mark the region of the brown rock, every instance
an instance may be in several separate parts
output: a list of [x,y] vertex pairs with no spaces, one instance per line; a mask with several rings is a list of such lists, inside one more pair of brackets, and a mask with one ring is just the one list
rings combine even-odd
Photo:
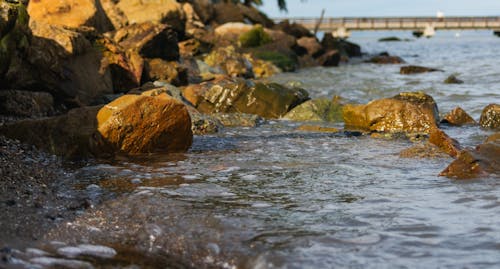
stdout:
[[448,157],[450,156],[437,146],[433,144],[429,143],[420,143],[407,149],[403,150],[398,154],[402,158],[450,158]]
[[495,129],[499,129],[500,127],[500,105],[496,104],[490,104],[484,108],[481,114],[480,121],[480,125],[484,128]]
[[144,77],[145,81],[157,81],[155,80],[166,82],[178,86],[187,84],[187,69],[181,66],[178,62],[174,61],[167,61],[157,58],[155,59],[146,59],[145,70],[144,68],[145,73]]
[[322,66],[338,66],[341,59],[341,54],[336,50],[330,50],[328,51],[322,55],[317,59],[318,63]]
[[500,141],[500,132],[498,132],[496,133],[491,135],[486,139],[485,143],[492,142],[496,142]]
[[103,37],[95,42],[102,48],[103,54],[103,58],[101,68],[104,69],[109,69],[111,74],[114,92],[116,93],[121,92],[126,92],[131,89],[140,86],[142,74],[143,73],[144,61],[142,57],[136,52],[132,50],[125,51],[123,48],[107,37]]
[[213,67],[220,67],[227,75],[235,77],[238,76],[249,78],[254,77],[252,66],[246,57],[240,53],[238,53],[232,45],[227,47],[219,48],[214,50],[208,55],[204,59],[205,63]]
[[444,81],[445,84],[462,84],[465,82],[459,79],[454,75],[451,75],[447,77]]
[[342,39],[336,38],[330,33],[325,33],[321,43],[323,47],[326,51],[331,50],[338,50],[342,57],[344,57],[348,59],[350,57],[358,57],[362,56],[361,49],[359,45],[352,43]]
[[498,176],[500,172],[500,143],[498,140],[486,143],[477,146],[475,150],[465,150],[461,151],[456,160],[451,163],[447,168],[440,173],[440,176],[444,176],[455,179],[472,179],[492,175]]
[[130,25],[119,30],[112,34],[112,39],[126,50],[132,50],[137,52],[142,56],[146,58],[158,58],[170,61],[179,59],[179,50],[177,36],[176,32],[170,27],[164,24],[155,24],[149,21],[143,23]]
[[315,125],[302,125],[297,128],[298,131],[314,132],[333,133],[338,133],[339,131],[339,129],[332,127],[321,126]]
[[215,11],[214,6],[210,0],[190,0],[189,2],[192,4],[195,11],[203,23],[207,23],[212,20],[215,13]]
[[310,30],[299,24],[294,23],[290,23],[289,20],[283,20],[274,26],[273,29],[282,31],[297,38],[306,37],[313,37],[313,35]]
[[439,69],[426,67],[419,66],[415,66],[411,65],[409,66],[402,66],[400,69],[400,74],[416,74],[429,72],[444,71]]
[[186,19],[181,5],[175,0],[157,0],[153,1],[131,0],[116,0],[116,6],[126,17],[130,25],[135,24],[142,24],[148,22],[158,23],[171,25],[176,32],[183,33],[184,31],[184,27]]
[[371,63],[380,64],[401,64],[406,62],[401,58],[397,56],[383,55],[377,55],[379,56],[375,56],[369,59],[367,62]]
[[462,149],[458,142],[454,139],[450,138],[445,132],[437,128],[433,128],[430,132],[429,137],[429,142],[435,145],[441,149],[443,151],[451,156],[456,158]]
[[96,0],[68,0],[62,1],[40,0],[30,1],[28,7],[28,12],[32,20],[45,23],[47,24],[77,28],[81,26],[90,26],[95,28],[101,33],[113,30],[113,25],[106,16],[100,2]]
[[459,126],[472,124],[476,124],[476,121],[460,107],[457,107],[445,115],[444,116],[442,120],[442,122],[447,123],[453,125]]
[[314,57],[316,57],[320,55],[324,52],[322,47],[321,45],[315,37],[302,37],[298,39],[297,40],[297,44],[302,47],[306,49],[308,54]]
[[53,97],[49,93],[43,92],[34,92],[11,90],[2,90],[0,93],[0,114],[12,116],[31,117],[35,117],[48,116],[54,113],[54,102]]
[[98,131],[106,142],[110,144],[115,151],[129,155],[154,152],[180,152],[185,151],[191,146],[192,140],[191,121],[185,105],[166,94],[161,94],[156,96],[136,95],[125,95],[108,104],[101,109],[97,115],[98,125]]
[[225,3],[221,2],[214,5],[215,15],[214,13],[214,18],[217,24],[222,24],[230,22],[244,22],[249,21],[253,24],[259,24],[265,27],[271,27],[274,25],[273,21],[269,19],[266,15],[260,12],[255,8],[246,6],[241,4]]
[[411,93],[401,93],[391,98],[374,100],[365,105],[345,105],[343,108],[343,116],[346,128],[360,129],[364,130],[381,132],[415,134],[424,133],[428,134],[432,129],[437,127],[438,110],[436,104],[431,96],[417,92]]

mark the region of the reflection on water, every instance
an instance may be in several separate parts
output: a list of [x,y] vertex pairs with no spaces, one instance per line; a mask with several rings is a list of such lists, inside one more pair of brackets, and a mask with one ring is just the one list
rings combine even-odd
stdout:
[[[47,241],[62,241],[64,245],[94,244],[114,247],[119,258],[114,265],[128,263],[148,267],[147,258],[178,268],[188,267],[317,268],[490,268],[500,265],[500,182],[494,177],[467,182],[449,180],[436,175],[452,160],[448,158],[424,159],[399,158],[399,152],[412,144],[404,139],[387,140],[344,134],[322,134],[296,131],[297,123],[282,121],[270,121],[256,128],[228,128],[213,136],[195,137],[193,147],[188,153],[174,156],[157,156],[83,168],[75,176],[75,183],[95,197],[94,208],[47,235]],[[281,82],[297,81],[315,97],[339,95],[350,101],[362,103],[378,98],[391,96],[403,91],[423,90],[435,98],[442,113],[459,105],[477,119],[483,107],[490,102],[500,102],[500,60],[495,53],[499,39],[488,35],[473,33],[453,40],[446,36],[408,42],[377,43],[372,36],[354,36],[354,41],[373,52],[385,51],[404,57],[408,63],[441,68],[446,72],[409,76],[398,75],[399,65],[379,66],[371,64],[346,65],[336,68],[315,68],[278,76],[272,79]],[[446,132],[466,146],[475,146],[487,136],[488,132],[475,127],[446,127]],[[459,85],[444,84],[443,79],[454,72],[466,83]],[[89,261],[97,258],[77,256],[78,260]],[[123,253],[138,253],[124,258]],[[168,258],[173,256],[179,264]]]

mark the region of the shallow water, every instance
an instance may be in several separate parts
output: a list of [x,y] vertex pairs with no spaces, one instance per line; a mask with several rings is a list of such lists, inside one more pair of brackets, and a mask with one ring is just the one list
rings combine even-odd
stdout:
[[[327,268],[498,268],[500,260],[500,182],[496,176],[470,181],[458,181],[436,176],[451,162],[451,158],[423,159],[399,158],[399,152],[413,144],[406,139],[384,140],[348,133],[332,134],[308,133],[295,130],[299,123],[276,120],[267,122],[256,128],[226,128],[216,135],[195,137],[192,149],[186,154],[150,157],[145,159],[87,166],[76,172],[72,180],[77,187],[87,194],[93,207],[48,234],[38,247],[53,254],[27,253],[17,262],[43,266],[39,258],[49,256],[72,261],[82,261],[91,266],[107,265],[122,266],[134,264],[144,267],[169,267]],[[462,32],[459,39],[449,32],[439,32],[436,37],[406,42],[378,43],[377,38],[401,33],[356,33],[351,39],[371,54],[384,51],[404,58],[408,63],[439,68],[446,71],[417,75],[399,75],[399,65],[350,64],[334,68],[315,68],[273,77],[274,81],[299,84],[310,92],[313,97],[338,95],[352,102],[364,103],[377,98],[393,96],[399,92],[422,90],[434,97],[441,112],[447,112],[459,104],[477,120],[483,107],[490,103],[500,103],[500,59],[497,54],[500,40],[488,32]],[[446,132],[466,146],[478,145],[490,132],[475,127],[445,128]],[[450,74],[455,74],[466,83],[458,85],[443,84],[443,80]],[[100,254],[111,255],[113,248],[117,253],[114,260]],[[81,254],[84,248],[97,252]]]

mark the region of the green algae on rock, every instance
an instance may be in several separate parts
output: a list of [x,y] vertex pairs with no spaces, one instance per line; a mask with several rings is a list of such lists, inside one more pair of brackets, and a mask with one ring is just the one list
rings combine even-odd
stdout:
[[342,108],[343,106],[336,97],[332,100],[327,98],[319,98],[310,100],[303,103],[297,106],[288,112],[283,118],[285,119],[297,121],[315,121],[336,122],[340,122],[343,120],[342,113]]

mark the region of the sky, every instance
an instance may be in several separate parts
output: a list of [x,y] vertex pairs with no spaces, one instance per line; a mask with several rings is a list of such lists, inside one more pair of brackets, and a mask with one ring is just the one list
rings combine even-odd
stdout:
[[444,12],[444,16],[500,16],[500,0],[286,0],[288,9],[288,13],[280,12],[277,6],[277,0],[263,0],[264,5],[258,8],[271,17],[319,17],[322,9],[325,9],[325,17],[366,17],[389,16],[436,16],[438,11]]

